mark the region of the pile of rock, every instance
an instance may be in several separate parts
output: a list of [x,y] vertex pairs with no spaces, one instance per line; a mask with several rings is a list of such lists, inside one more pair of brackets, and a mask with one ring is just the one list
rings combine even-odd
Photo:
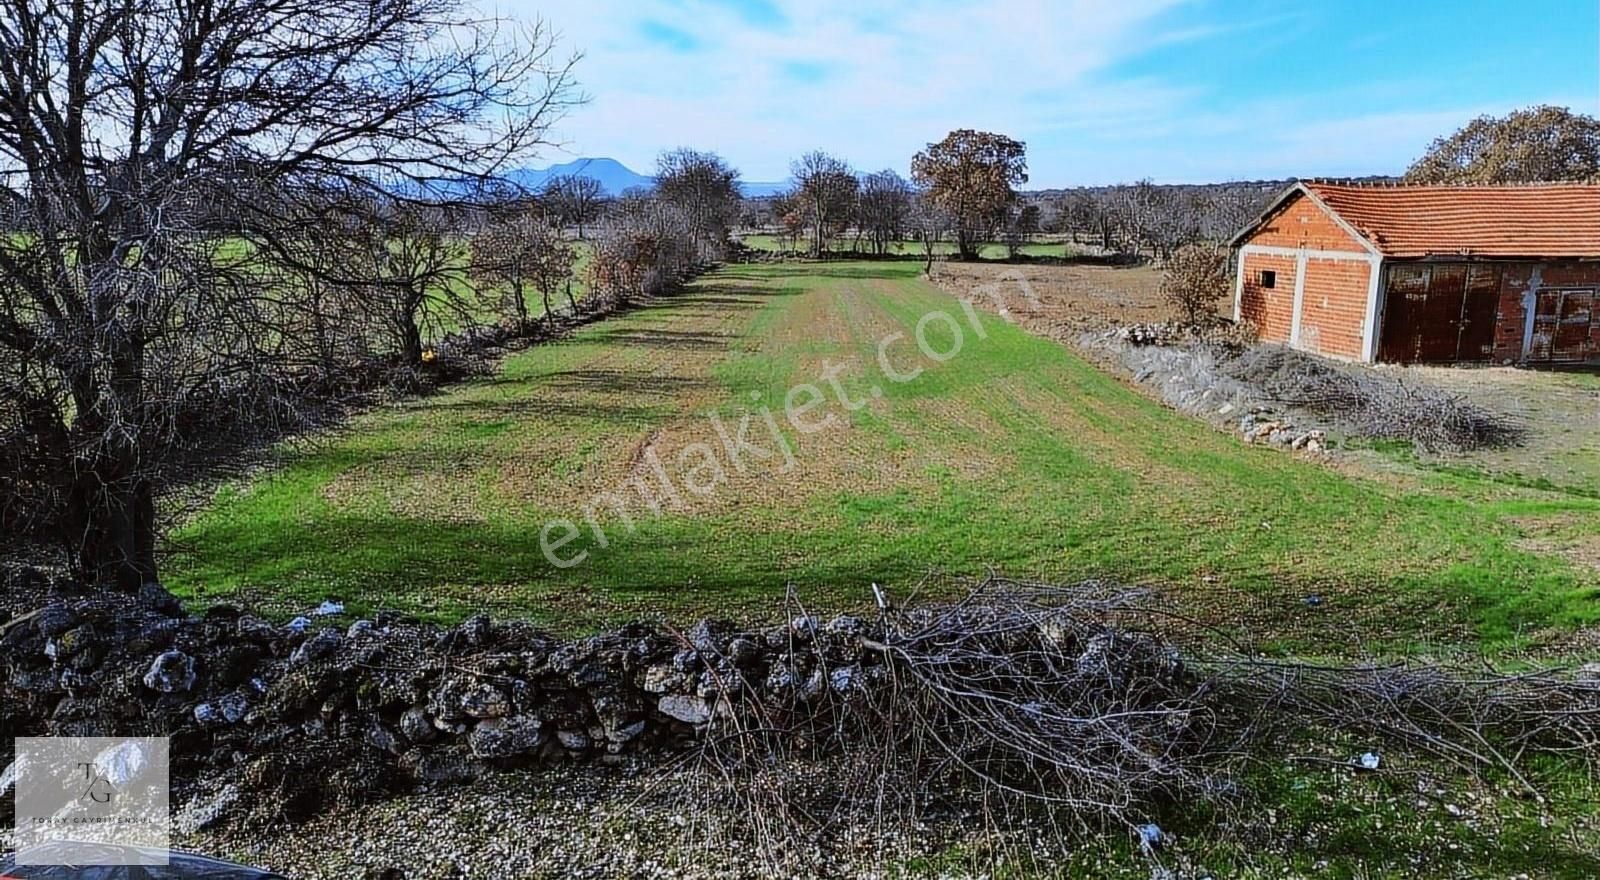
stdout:
[[1173,345],[1191,338],[1194,334],[1170,323],[1137,323],[1123,326],[1113,332],[1117,340],[1137,346],[1162,346]]
[[620,760],[625,754],[692,744],[718,714],[758,710],[777,721],[826,695],[852,692],[882,679],[879,656],[862,646],[871,628],[848,616],[825,624],[804,616],[784,626],[752,631],[708,621],[682,632],[636,624],[578,640],[554,638],[527,624],[496,622],[481,616],[447,629],[386,612],[338,626],[304,617],[279,626],[230,605],[215,605],[199,615],[187,615],[167,592],[153,586],[135,597],[56,590],[42,607],[0,623],[0,735],[8,748],[14,735],[171,735],[180,801],[207,791],[211,802],[192,808],[202,824],[228,813],[242,786],[272,818],[318,810],[330,801],[430,782],[463,781],[495,766],[541,761]]
[[1315,453],[1324,452],[1328,447],[1326,432],[1319,430],[1300,430],[1290,421],[1265,407],[1255,407],[1240,420],[1239,429],[1245,441],[1252,444],[1258,443],[1287,447],[1294,450]]

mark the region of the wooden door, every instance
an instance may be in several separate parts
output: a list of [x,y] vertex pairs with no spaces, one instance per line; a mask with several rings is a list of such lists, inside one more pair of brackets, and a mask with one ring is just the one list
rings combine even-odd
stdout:
[[1548,362],[1582,362],[1591,355],[1596,306],[1596,291],[1592,289],[1540,289],[1536,294],[1533,327],[1527,359],[1531,361]]

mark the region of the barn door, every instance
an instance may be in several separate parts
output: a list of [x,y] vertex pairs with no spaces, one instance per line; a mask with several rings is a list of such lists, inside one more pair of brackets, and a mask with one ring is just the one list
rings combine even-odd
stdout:
[[1487,360],[1491,357],[1500,283],[1500,269],[1492,265],[1461,264],[1393,265],[1387,274],[1379,360],[1398,363],[1445,363]]
[[1380,354],[1379,359],[1386,362],[1411,363],[1419,360],[1428,294],[1429,268],[1425,266],[1398,265],[1391,268],[1387,274]]
[[1501,270],[1499,266],[1484,264],[1475,264],[1470,266],[1467,274],[1461,315],[1459,340],[1456,359],[1465,362],[1486,362],[1492,360],[1501,285]]
[[1536,292],[1534,318],[1528,356],[1528,360],[1547,362],[1582,361],[1590,356],[1592,328],[1595,321],[1596,293],[1593,289],[1542,289]]

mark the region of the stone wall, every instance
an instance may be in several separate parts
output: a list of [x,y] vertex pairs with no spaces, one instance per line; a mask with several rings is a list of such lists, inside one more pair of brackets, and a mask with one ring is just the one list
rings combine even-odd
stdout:
[[250,792],[246,808],[266,819],[308,814],[332,802],[425,783],[464,781],[494,767],[550,761],[619,760],[623,755],[691,746],[715,715],[758,707],[777,724],[827,695],[848,697],[883,676],[878,655],[862,645],[869,626],[846,616],[824,623],[804,615],[783,626],[751,631],[707,621],[683,631],[638,624],[579,639],[555,638],[526,623],[502,623],[479,616],[449,629],[390,614],[335,624],[333,615],[276,625],[228,604],[191,616],[168,594],[153,586],[140,596],[84,595],[69,585],[55,584],[35,610],[0,620],[0,735],[9,749],[12,737],[28,735],[161,735],[173,737],[176,800],[203,804],[199,825],[235,808],[240,788]]

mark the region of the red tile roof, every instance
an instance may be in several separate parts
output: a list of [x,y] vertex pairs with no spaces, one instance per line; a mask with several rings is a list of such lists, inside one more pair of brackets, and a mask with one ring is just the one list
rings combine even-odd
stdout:
[[1441,255],[1500,257],[1600,258],[1600,184],[1562,184],[1509,186],[1381,186],[1307,182],[1301,185],[1388,257],[1411,258]]

